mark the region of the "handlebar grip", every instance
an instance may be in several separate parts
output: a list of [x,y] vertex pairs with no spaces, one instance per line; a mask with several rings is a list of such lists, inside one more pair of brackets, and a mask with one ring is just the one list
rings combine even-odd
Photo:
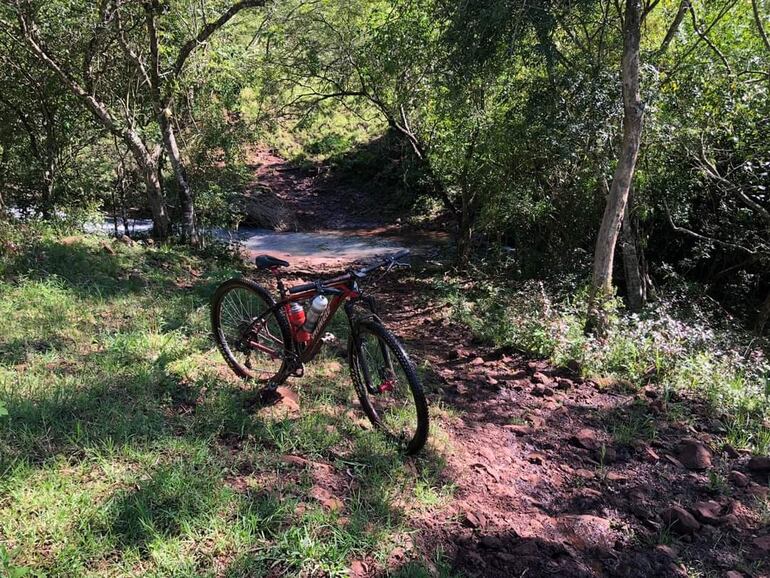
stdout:
[[299,293],[313,289],[316,287],[316,283],[312,282],[311,283],[307,283],[289,288],[288,291],[289,294],[294,294]]

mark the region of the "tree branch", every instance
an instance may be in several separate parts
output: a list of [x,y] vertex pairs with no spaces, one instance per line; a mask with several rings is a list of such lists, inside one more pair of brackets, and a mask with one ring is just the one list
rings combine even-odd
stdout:
[[666,52],[681,24],[690,5],[690,0],[681,0],[679,7],[675,16],[657,52],[659,55]]
[[666,202],[664,200],[664,205],[667,217],[670,225],[675,232],[682,233],[699,240],[716,244],[727,248],[734,249],[749,255],[757,255],[756,251],[737,244],[706,236],[684,227],[677,226],[674,222]]
[[223,26],[241,11],[245,9],[264,6],[267,0],[240,0],[223,13],[214,21],[206,24],[193,39],[188,40],[182,47],[171,70],[172,77],[179,77],[187,59],[195,48],[205,43],[211,35]]
[[695,31],[698,35],[721,60],[727,70],[729,75],[733,77],[733,72],[731,66],[723,53],[713,43],[708,36],[708,30],[703,32],[698,24],[696,13],[694,7],[690,3],[689,8],[692,17],[693,27]]
[[761,16],[759,12],[758,0],[752,0],[752,6],[753,12],[757,27],[763,42],[767,50],[770,51],[770,41],[764,27]]

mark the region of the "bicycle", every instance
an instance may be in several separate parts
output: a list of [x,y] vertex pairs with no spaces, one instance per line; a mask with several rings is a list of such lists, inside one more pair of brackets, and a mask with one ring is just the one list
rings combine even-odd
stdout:
[[286,288],[281,276],[281,268],[289,266],[289,262],[267,255],[260,255],[254,260],[259,270],[268,270],[275,276],[279,297],[277,302],[266,288],[248,278],[233,278],[218,286],[212,300],[212,326],[217,346],[231,369],[241,378],[266,384],[266,390],[273,390],[291,377],[302,377],[305,367],[320,351],[325,328],[343,303],[350,331],[347,353],[351,377],[362,409],[374,426],[403,447],[407,454],[416,454],[425,445],[429,431],[428,407],[418,373],[401,343],[384,325],[377,313],[375,299],[363,292],[359,282],[381,268],[386,272],[406,264],[398,261],[409,255],[409,251],[402,251],[371,266],[358,270],[351,269],[339,276]]

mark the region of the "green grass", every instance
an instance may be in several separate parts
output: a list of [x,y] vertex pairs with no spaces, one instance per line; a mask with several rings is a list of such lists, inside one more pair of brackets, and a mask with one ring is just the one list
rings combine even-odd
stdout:
[[[87,237],[64,244],[44,234],[0,259],[0,565],[3,576],[24,568],[43,576],[259,576],[274,573],[345,576],[352,560],[366,558],[382,565],[410,527],[410,514],[442,505],[452,493],[452,485],[442,477],[443,457],[434,445],[419,458],[407,461],[377,433],[360,427],[346,415],[355,397],[345,365],[326,354],[298,381],[302,410],[297,417],[252,407],[252,392],[228,373],[209,336],[208,299],[218,283],[238,272],[234,262],[200,256],[172,247],[125,246]],[[313,467],[303,468],[281,459],[287,453],[330,465],[331,485],[344,508],[331,511],[309,495],[318,481]]]

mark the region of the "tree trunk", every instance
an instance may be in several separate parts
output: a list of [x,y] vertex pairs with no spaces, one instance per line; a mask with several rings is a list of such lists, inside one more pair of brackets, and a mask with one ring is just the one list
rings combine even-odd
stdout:
[[473,251],[473,220],[467,212],[463,211],[460,216],[459,227],[457,242],[457,261],[459,265],[464,266],[468,264],[471,255]]
[[153,219],[153,236],[162,239],[168,238],[171,233],[171,227],[161,183],[158,168],[158,158],[159,151],[153,154],[148,153],[144,147],[137,147],[128,142],[145,184],[149,204]]
[[178,191],[182,212],[182,235],[185,240],[194,245],[199,244],[193,195],[186,176],[186,172],[181,158],[172,124],[166,109],[159,113],[159,121],[163,135],[164,145],[172,166],[178,186]]
[[765,329],[770,321],[770,291],[760,308],[755,325],[755,330],[756,334],[760,336],[763,335]]
[[6,176],[8,164],[9,150],[7,146],[0,145],[2,149],[2,156],[0,156],[0,219],[4,216],[5,210],[5,205],[3,197],[3,189],[5,188],[6,180]]
[[622,224],[622,239],[621,243],[626,284],[627,301],[629,309],[634,312],[640,312],[645,304],[646,298],[645,281],[643,277],[637,239],[637,231],[633,217],[630,198],[628,199]]
[[154,235],[161,239],[168,237],[171,231],[170,222],[157,171],[157,156],[149,153],[147,146],[132,126],[124,127],[118,124],[106,104],[87,91],[54,60],[43,48],[38,41],[37,30],[33,22],[29,21],[27,14],[19,13],[22,33],[26,44],[39,60],[60,77],[63,83],[83,104],[94,116],[100,124],[128,145],[143,176],[154,223]]
[[615,250],[624,214],[633,177],[641,139],[644,109],[641,99],[639,83],[641,20],[642,11],[641,0],[627,0],[625,9],[622,72],[624,109],[622,147],[614,174],[595,248],[592,280],[586,331],[590,333],[596,332],[602,334],[606,332],[608,321],[605,314],[605,304],[613,295],[612,278]]

